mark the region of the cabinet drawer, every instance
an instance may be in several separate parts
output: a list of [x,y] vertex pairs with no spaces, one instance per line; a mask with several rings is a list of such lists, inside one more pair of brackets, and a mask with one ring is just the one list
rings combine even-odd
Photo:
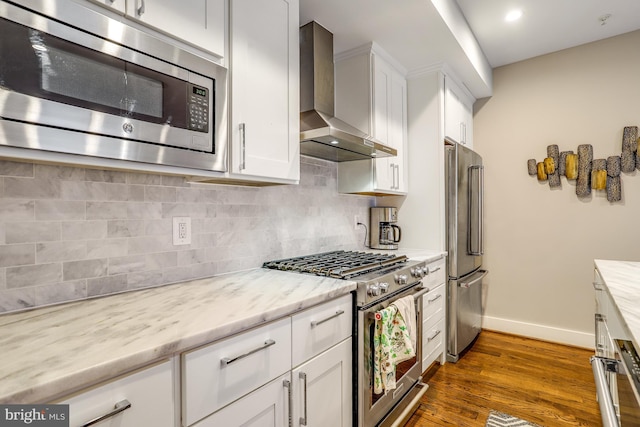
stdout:
[[430,325],[424,322],[422,353],[422,369],[425,370],[431,365],[445,349],[444,343],[445,337],[445,318],[443,317]]
[[445,292],[446,288],[444,284],[442,284],[437,287],[423,296],[423,323],[430,323],[431,320],[439,316],[444,316],[445,310],[446,293]]
[[296,366],[352,335],[352,298],[350,294],[304,311],[292,317],[292,339],[293,343],[292,358],[292,366]]
[[291,319],[287,318],[211,344],[205,347],[182,354],[183,419],[186,425],[190,425],[222,407],[290,370],[291,366]]
[[129,408],[95,425],[98,426],[138,427],[144,425],[151,425],[161,427],[171,427],[175,425],[175,405],[173,387],[173,376],[172,365],[170,360],[162,363],[136,372],[72,396],[59,403],[69,404],[69,426],[76,426],[83,425],[89,421],[114,411],[116,404],[125,400],[132,404]]
[[427,264],[429,270],[429,274],[424,277],[423,280],[424,285],[429,288],[432,289],[446,282],[446,266],[445,259],[444,257],[431,263]]

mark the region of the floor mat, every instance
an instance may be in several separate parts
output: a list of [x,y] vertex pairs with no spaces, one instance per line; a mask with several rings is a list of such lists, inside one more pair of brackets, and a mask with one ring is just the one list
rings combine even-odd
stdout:
[[491,410],[486,422],[485,427],[543,427],[541,426],[521,419],[498,411]]

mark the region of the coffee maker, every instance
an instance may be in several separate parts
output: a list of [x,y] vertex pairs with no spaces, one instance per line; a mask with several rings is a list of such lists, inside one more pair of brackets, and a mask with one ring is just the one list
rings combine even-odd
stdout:
[[401,239],[401,231],[400,227],[396,225],[398,212],[396,207],[370,207],[370,249],[379,249],[396,250]]

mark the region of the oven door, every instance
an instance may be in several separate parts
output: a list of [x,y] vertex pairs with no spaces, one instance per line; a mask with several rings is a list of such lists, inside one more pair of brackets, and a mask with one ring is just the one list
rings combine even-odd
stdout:
[[[420,282],[402,291],[372,305],[358,309],[358,367],[358,427],[365,427],[376,426],[403,398],[417,383],[422,373],[421,364],[422,332],[422,317],[421,296],[429,290],[424,288]],[[385,393],[375,394],[373,384],[373,340],[375,328],[375,313],[389,306],[399,299],[409,295],[414,295],[416,307],[416,356],[410,359],[400,363],[396,367],[396,388]]]

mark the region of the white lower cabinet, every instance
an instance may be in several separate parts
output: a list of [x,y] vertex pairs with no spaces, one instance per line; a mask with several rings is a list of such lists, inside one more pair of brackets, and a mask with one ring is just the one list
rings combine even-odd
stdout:
[[69,426],[76,426],[85,425],[91,421],[104,416],[103,420],[91,425],[99,427],[138,427],[142,426],[169,427],[175,426],[175,410],[173,365],[170,360],[135,372],[68,397],[59,403],[69,405]]
[[293,421],[293,426],[324,427],[328,426],[337,427],[350,427],[352,422],[352,400],[351,337],[296,368],[292,372],[293,405],[292,409]]
[[294,315],[205,346],[182,355],[182,425],[198,427],[228,427],[241,426],[262,427],[319,426],[346,427],[352,424],[352,349],[351,345],[352,323],[352,295],[347,295],[303,311]]
[[290,383],[290,372],[286,374],[247,395],[194,425],[196,427],[230,427],[234,426],[253,427],[288,427]]
[[189,426],[283,374],[291,370],[291,322],[289,318],[280,320],[186,353],[182,355],[183,425]]
[[432,262],[427,265],[429,273],[423,280],[424,285],[430,289],[422,298],[422,319],[423,323],[422,342],[422,367],[423,371],[428,369],[431,364],[437,361],[445,364],[446,356],[446,302],[447,298],[446,293],[446,261],[444,257],[440,259]]

